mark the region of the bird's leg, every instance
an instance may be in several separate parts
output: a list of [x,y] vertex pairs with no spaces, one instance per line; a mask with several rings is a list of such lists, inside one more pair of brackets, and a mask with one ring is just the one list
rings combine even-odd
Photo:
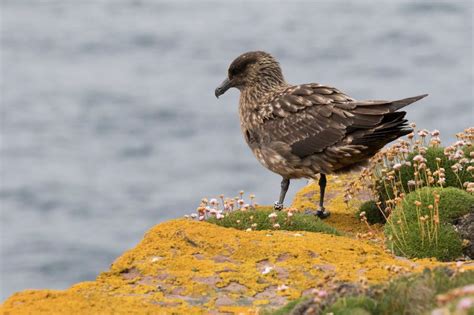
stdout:
[[319,201],[320,209],[323,210],[324,210],[324,198],[326,185],[327,181],[326,176],[325,174],[320,174],[319,184],[320,188],[320,203]]
[[320,188],[320,200],[319,204],[320,208],[316,213],[317,216],[323,219],[328,217],[330,214],[324,207],[324,198],[326,185],[327,181],[326,176],[325,174],[320,174],[319,184]]
[[280,211],[283,210],[283,203],[290,184],[290,180],[285,178],[283,178],[281,182],[281,190],[280,194],[279,201],[276,201],[274,205],[274,210]]

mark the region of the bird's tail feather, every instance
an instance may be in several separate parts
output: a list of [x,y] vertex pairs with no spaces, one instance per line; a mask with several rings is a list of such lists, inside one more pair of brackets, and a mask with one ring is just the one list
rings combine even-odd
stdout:
[[428,96],[428,94],[424,94],[418,96],[407,98],[391,102],[390,107],[391,111],[395,111],[402,108],[419,100],[427,96]]
[[361,101],[356,103],[356,107],[351,111],[354,114],[366,115],[367,116],[373,115],[380,116],[378,115],[394,112],[427,96],[429,94],[424,94],[417,96],[403,99],[394,101],[379,100]]
[[394,112],[385,114],[383,119],[381,123],[370,131],[365,134],[360,138],[354,139],[353,144],[362,145],[366,145],[377,149],[383,147],[387,143],[392,141],[413,131],[408,125],[405,116],[406,112]]

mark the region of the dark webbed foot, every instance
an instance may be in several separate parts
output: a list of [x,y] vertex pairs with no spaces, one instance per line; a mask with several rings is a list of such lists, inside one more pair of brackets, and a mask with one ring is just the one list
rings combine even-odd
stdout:
[[305,210],[305,214],[312,215],[314,215],[320,218],[321,219],[325,219],[329,217],[330,216],[330,212],[327,210],[323,208],[324,209],[314,210],[311,209]]
[[280,201],[275,201],[274,205],[274,209],[275,211],[279,211],[283,210],[284,206],[283,203],[278,202]]
[[321,219],[325,219],[329,217],[330,216],[330,212],[325,209],[326,208],[322,208],[318,210],[317,210],[315,214],[317,216]]
[[330,216],[330,212],[325,209],[324,206],[324,200],[326,184],[327,182],[326,175],[321,173],[320,176],[319,182],[320,190],[320,209],[316,211],[316,214],[319,218],[324,219]]
[[327,181],[326,176],[325,174],[320,174],[319,184],[320,188],[320,199],[319,206],[320,204],[320,209],[316,211],[312,210],[306,210],[305,213],[307,214],[311,214],[317,216],[321,219],[325,219],[329,217],[330,216],[330,212],[326,210],[324,206],[324,202],[325,190]]

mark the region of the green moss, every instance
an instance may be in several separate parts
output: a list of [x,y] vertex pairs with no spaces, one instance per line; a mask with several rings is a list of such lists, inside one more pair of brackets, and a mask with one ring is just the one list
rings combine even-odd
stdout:
[[[439,260],[444,261],[452,260],[462,255],[462,243],[461,238],[450,223],[455,219],[469,212],[474,206],[474,196],[460,189],[451,187],[445,188],[433,188],[425,187],[407,195],[401,207],[397,207],[389,218],[389,223],[385,227],[385,233],[387,237],[389,246],[396,254],[411,258],[435,257]],[[434,194],[439,194],[440,198],[439,205],[439,214],[440,224],[437,233],[437,241],[434,240],[432,224],[432,219],[434,216],[434,210],[430,210],[429,206],[435,204]],[[418,216],[428,216],[428,220],[424,224],[419,222]],[[421,206],[417,209],[415,202],[417,201],[421,202]],[[428,231],[429,230],[432,232],[430,236]]]
[[405,229],[405,233],[402,239],[397,239],[396,235],[401,235],[404,231],[400,230],[399,225],[393,224],[395,225],[385,225],[385,231],[387,236],[392,237],[392,239],[387,241],[389,247],[395,254],[409,258],[428,258],[433,257],[441,261],[451,261],[461,256],[462,254],[462,242],[460,237],[451,225],[441,224],[438,231],[439,235],[438,242],[434,241],[429,241],[426,237],[422,241],[421,231],[417,224],[412,224],[408,226],[408,230]]
[[378,206],[377,206],[375,201],[368,201],[363,203],[360,207],[358,212],[357,213],[358,218],[362,212],[365,212],[365,215],[369,224],[374,224],[379,223],[384,224],[386,221],[384,214],[381,211]]
[[[274,222],[269,218],[269,214],[273,212],[264,208],[258,208],[257,210],[251,211],[234,211],[229,213],[223,218],[219,220],[215,218],[210,218],[208,222],[216,224],[220,226],[234,228],[244,230],[251,228],[254,230],[275,230],[274,223],[278,223],[280,226],[279,230],[319,232],[337,235],[342,235],[336,229],[326,224],[314,215],[299,213],[295,212],[290,220],[285,211],[276,212],[277,216],[274,220]],[[253,223],[257,226],[252,227]]]
[[[471,194],[461,189],[451,187],[443,188],[433,188],[425,187],[414,192],[408,194],[405,198],[403,205],[404,214],[409,221],[416,220],[417,216],[415,201],[421,201],[420,211],[421,209],[421,215],[430,215],[428,205],[434,205],[434,194],[439,194],[440,198],[439,205],[440,222],[450,223],[457,218],[466,214],[469,213],[474,206],[474,195]],[[400,212],[394,212],[395,216],[399,216]]]
[[465,191],[461,189],[453,188],[447,188],[438,190],[441,197],[440,202],[440,218],[442,221],[451,222],[460,217],[470,212],[474,207],[474,195],[470,194]]

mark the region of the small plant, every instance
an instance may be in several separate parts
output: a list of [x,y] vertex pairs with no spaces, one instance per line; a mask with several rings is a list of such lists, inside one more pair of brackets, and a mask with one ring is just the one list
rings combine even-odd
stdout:
[[[445,148],[440,146],[439,131],[428,132],[424,130],[408,135],[408,140],[402,140],[374,156],[369,167],[362,172],[357,181],[350,183],[346,191],[346,200],[349,201],[355,193],[364,187],[368,187],[375,200],[380,214],[388,218],[385,230],[388,245],[395,253],[408,257],[435,257],[441,260],[453,259],[461,255],[461,239],[451,224],[453,220],[468,212],[473,206],[474,179],[474,153],[472,143],[474,139],[474,128],[469,128],[455,136],[459,139],[454,144]],[[374,203],[364,204],[367,209],[361,210],[367,223],[374,210]]]
[[[466,146],[467,142],[460,141],[451,146],[446,148],[440,147],[428,147],[417,152],[410,152],[407,157],[404,163],[395,164],[394,167],[399,169],[394,175],[394,181],[399,183],[398,191],[411,191],[415,188],[429,186],[467,188],[463,187],[474,181],[472,169],[474,164],[469,158],[473,150],[473,146]],[[376,181],[377,193],[382,201],[389,200],[394,198],[394,189],[385,181],[380,179]]]
[[462,256],[462,241],[459,235],[451,225],[445,224],[439,225],[436,229],[436,234],[430,237],[427,232],[428,226],[423,219],[421,227],[414,225],[407,225],[404,229],[401,223],[386,225],[385,230],[385,234],[387,238],[387,245],[395,254],[410,258],[427,258],[434,257],[441,261],[448,261],[453,260]]
[[[424,156],[427,169],[435,171],[439,169],[443,169],[445,174],[443,187],[452,187],[463,188],[464,182],[473,182],[473,173],[467,169],[474,163],[469,161],[471,152],[473,152],[473,147],[465,145],[469,142],[458,142],[446,148],[440,147],[428,147]],[[414,175],[415,171],[414,169],[416,161],[412,160],[416,157],[415,151],[409,154],[409,155],[407,160],[411,162],[410,166],[402,166],[401,173],[402,178],[405,189],[408,189],[408,181],[415,180]],[[467,166],[459,169],[459,165]],[[460,149],[463,152],[459,152]],[[440,177],[436,174],[434,175]]]
[[441,261],[452,260],[462,255],[462,239],[450,223],[456,218],[469,212],[474,205],[474,196],[460,189],[451,187],[447,188],[436,188],[424,187],[408,194],[395,209],[389,218],[385,228],[389,246],[396,254],[408,257],[435,257]]
[[457,218],[470,212],[472,207],[474,207],[474,195],[467,192],[461,189],[450,187],[447,188],[425,187],[408,194],[404,199],[402,203],[404,212],[394,211],[393,215],[393,219],[401,219],[406,218],[407,221],[416,221],[417,217],[428,216],[434,219],[438,216],[438,220],[442,223],[451,223]]
[[440,146],[439,131],[435,130],[430,133],[424,129],[418,132],[419,139],[413,133],[408,136],[408,140],[402,139],[393,145],[377,153],[371,160],[370,167],[362,171],[358,179],[348,185],[345,196],[347,203],[355,193],[361,189],[368,188],[373,197],[380,202],[382,207],[390,207],[397,197],[424,186],[433,187],[456,187],[474,193],[474,147],[472,143],[474,139],[474,126],[456,135],[458,139],[454,144],[445,148]]
[[222,194],[215,198],[207,199],[209,198],[202,198],[200,203],[196,210],[196,212],[189,215],[185,215],[186,218],[196,219],[200,221],[207,220],[211,218],[215,218],[219,220],[225,217],[229,213],[235,211],[245,211],[254,210],[258,205],[255,201],[255,195],[251,194],[249,196],[250,201],[248,204],[244,199],[244,192],[242,189],[239,193],[239,196],[232,198],[227,198]]
[[[439,146],[441,141],[430,139],[429,146],[425,146],[429,133],[423,130],[418,132],[419,140],[413,134],[410,142],[403,140],[375,156],[376,162],[373,167],[375,172],[374,185],[377,195],[382,203],[388,203],[403,193],[407,193],[422,187],[455,187],[473,192],[470,187],[474,186],[474,153],[472,143],[474,136],[474,128],[469,128],[463,133],[457,135],[459,140],[452,145],[445,148]],[[432,138],[438,139],[439,132],[433,130]]]

